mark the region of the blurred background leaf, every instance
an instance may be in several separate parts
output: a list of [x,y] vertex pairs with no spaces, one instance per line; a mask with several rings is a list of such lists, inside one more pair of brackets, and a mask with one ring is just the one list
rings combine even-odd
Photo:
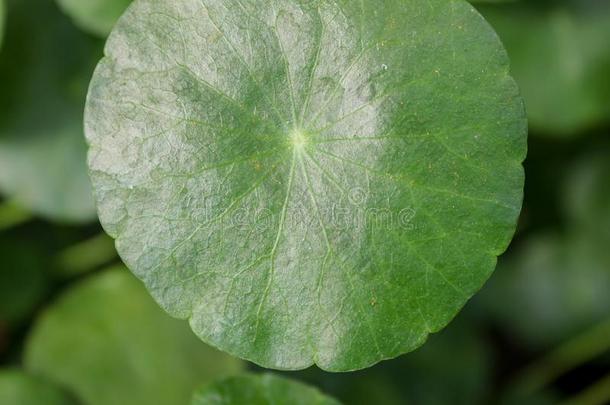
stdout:
[[88,83],[96,62],[101,56],[102,42],[80,33],[50,0],[9,0],[7,26],[0,61],[0,84],[2,91],[0,102],[0,191],[34,212],[51,219],[76,222],[90,221],[96,218],[86,166],[86,148],[83,132],[82,115]]
[[524,344],[539,348],[558,343],[585,328],[610,316],[610,295],[607,290],[610,285],[610,251],[607,244],[597,240],[587,233],[570,233],[565,235],[548,233],[533,236],[528,239],[510,260],[504,260],[497,270],[497,274],[481,295],[481,299],[485,298],[487,306],[495,317],[502,323],[502,327],[515,338],[523,340]]
[[0,403],[7,405],[76,405],[79,404],[57,387],[41,380],[28,375],[21,371],[14,369],[9,370],[0,370]]
[[494,277],[484,290],[480,297],[496,319],[501,320],[509,333],[535,347],[555,344],[598,322],[610,317],[610,194],[610,147],[606,144],[597,146],[593,152],[587,151],[570,165],[564,180],[560,180],[561,200],[558,204],[562,224],[551,230],[536,231],[517,246],[502,260]]
[[133,276],[124,267],[110,268],[88,278],[71,288],[43,313],[31,332],[25,354],[25,368],[36,375],[40,375],[74,392],[79,399],[90,405],[124,404],[128,405],[149,404],[168,405],[188,403],[193,391],[199,384],[219,376],[233,374],[241,370],[242,362],[202,344],[194,335],[186,323],[171,318],[162,311]]
[[84,30],[100,37],[106,37],[110,32],[116,21],[131,2],[133,0],[57,0],[64,12],[72,18],[75,24]]
[[217,381],[197,391],[194,396],[191,405],[241,405],[245,404],[252,405],[340,405],[337,401],[314,388],[303,384],[271,373],[257,375],[253,374],[245,374]]
[[610,7],[609,1],[583,0],[522,0],[505,4],[481,5],[476,6],[495,28],[506,47],[511,59],[511,71],[520,86],[525,99],[531,129],[535,130],[534,134],[559,137],[577,136],[584,130],[593,129],[610,122]]
[[563,189],[563,209],[573,228],[580,229],[588,233],[594,238],[610,244],[610,149],[609,145],[603,145],[577,159],[570,167]]
[[5,5],[4,0],[0,0],[0,47],[1,49],[4,32],[5,18]]
[[[72,246],[93,231],[87,227],[69,227],[53,225],[34,220],[29,222],[17,224],[13,228],[0,231],[0,363],[7,363],[11,364],[20,358],[24,338],[37,311],[46,305],[50,297],[70,280],[68,276],[64,276],[57,269],[59,253]],[[89,270],[96,270],[95,266]]]

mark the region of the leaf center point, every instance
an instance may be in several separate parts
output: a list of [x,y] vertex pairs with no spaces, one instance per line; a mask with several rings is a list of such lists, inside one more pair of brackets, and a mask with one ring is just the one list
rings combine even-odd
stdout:
[[290,134],[290,142],[295,149],[297,150],[301,150],[307,145],[308,141],[307,137],[304,131],[300,130],[302,129],[295,128]]

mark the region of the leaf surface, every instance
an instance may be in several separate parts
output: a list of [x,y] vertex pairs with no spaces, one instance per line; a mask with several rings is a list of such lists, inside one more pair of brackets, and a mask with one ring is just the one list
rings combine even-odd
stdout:
[[269,368],[300,369],[316,363],[325,370],[343,371],[363,368],[419,347],[429,333],[442,329],[486,280],[512,237],[521,205],[526,137],[525,113],[516,85],[509,75],[507,57],[495,33],[470,5],[462,1],[385,0],[381,2],[268,0],[183,0],[175,1],[137,0],[115,26],[90,86],[85,116],[90,168],[102,224],[117,243],[117,249],[129,268],[144,282],[160,304],[174,317],[189,318],[192,328],[206,343]]
[[71,222],[91,221],[96,217],[86,165],[86,145],[83,138],[82,116],[88,81],[102,49],[101,43],[79,32],[50,0],[21,0],[8,3],[7,29],[0,59],[0,168],[0,192],[13,199],[28,209],[49,219]]
[[339,402],[304,384],[271,374],[255,375],[251,374],[233,377],[220,381],[200,390],[195,394],[191,405],[240,405],[244,404],[253,405],[339,405]]
[[131,2],[133,0],[57,0],[63,11],[71,17],[77,25],[84,30],[100,37],[106,37],[120,16]]
[[70,389],[83,402],[92,405],[122,404],[129,405],[149,404],[170,405],[187,403],[197,385],[220,375],[234,373],[241,369],[241,362],[223,354],[201,343],[183,323],[167,316],[152,300],[138,281],[124,267],[105,271],[88,279],[70,290],[48,309],[35,326],[26,349],[25,362],[26,368]]

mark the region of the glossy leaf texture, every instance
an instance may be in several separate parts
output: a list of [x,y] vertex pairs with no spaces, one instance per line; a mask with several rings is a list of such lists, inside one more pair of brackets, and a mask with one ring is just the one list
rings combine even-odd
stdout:
[[101,43],[80,32],[57,8],[54,2],[46,0],[11,0],[7,5],[8,18],[3,47],[0,56],[0,172],[0,192],[30,210],[47,218],[60,221],[77,222],[90,221],[96,217],[86,166],[86,147],[83,137],[82,112],[87,89],[87,83],[102,49]]
[[75,23],[84,30],[100,37],[105,38],[110,32],[112,28],[120,16],[133,0],[56,0],[64,12],[72,18]]
[[191,405],[240,405],[244,404],[255,405],[339,405],[339,402],[304,384],[271,374],[256,375],[251,374],[228,378],[210,385],[200,390],[195,394]]
[[78,403],[58,388],[44,381],[18,370],[9,369],[0,370],[0,403],[8,405],[76,405]]
[[554,0],[545,2],[523,1],[499,5],[477,5],[477,7],[496,29],[508,51],[511,61],[511,70],[521,89],[525,99],[531,129],[543,135],[559,137],[577,136],[590,129],[595,129],[610,121],[610,51],[610,3],[605,1],[570,0],[566,1]]
[[34,327],[26,348],[25,365],[28,370],[70,389],[80,400],[89,405],[123,404],[128,405],[150,404],[169,405],[188,403],[194,389],[200,384],[222,375],[236,373],[241,369],[241,362],[202,344],[183,323],[167,316],[152,300],[138,281],[121,266],[95,275],[70,290],[48,309]]
[[384,0],[380,2],[269,0],[218,1],[214,0],[136,0],[115,26],[92,80],[85,115],[90,167],[102,225],[115,240],[120,255],[168,313],[188,320],[198,336],[215,347],[270,368],[299,369],[315,364],[328,371],[357,370],[415,349],[424,342],[428,334],[444,327],[488,278],[513,235],[522,200],[523,172],[521,164],[526,152],[526,118],[518,90],[508,71],[508,59],[494,31],[466,1]]

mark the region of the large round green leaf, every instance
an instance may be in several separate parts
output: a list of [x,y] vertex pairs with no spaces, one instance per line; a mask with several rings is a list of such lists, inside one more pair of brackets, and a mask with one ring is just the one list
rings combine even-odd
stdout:
[[77,403],[56,387],[22,372],[17,370],[2,370],[0,373],[0,403],[7,405],[75,405]]
[[170,405],[187,403],[197,385],[223,374],[238,372],[241,368],[241,362],[223,354],[201,343],[183,323],[167,316],[152,300],[138,281],[122,268],[106,271],[87,280],[72,289],[47,311],[34,328],[26,349],[25,364],[30,371],[40,374],[72,390],[87,405],[132,405],[147,404]]
[[498,32],[508,51],[514,76],[522,90],[526,103],[531,129],[550,136],[570,136],[577,135],[585,130],[610,122],[610,80],[608,76],[610,69],[610,3],[606,1],[588,1],[580,0],[539,2],[526,0],[509,4],[482,6],[478,7]]
[[117,20],[132,0],[57,0],[60,6],[75,22],[80,27],[86,31],[101,37],[106,37],[110,32]]
[[68,221],[80,221],[91,220],[96,216],[86,166],[86,147],[83,135],[82,116],[88,81],[95,63],[101,52],[101,43],[79,32],[50,0],[15,0],[8,3],[7,29],[0,59],[0,158],[0,192],[9,196],[31,210],[52,219]]
[[137,0],[117,23],[91,84],[86,111],[86,134],[90,144],[89,163],[102,222],[126,263],[144,282],[160,304],[175,317],[188,318],[193,329],[205,342],[267,367],[298,370],[314,363],[327,370],[353,370],[411,351],[422,344],[429,333],[442,329],[486,280],[512,237],[521,205],[526,134],[525,113],[515,84],[508,73],[508,59],[495,34],[482,18],[467,2],[439,0],[384,0],[379,2],[268,0],[217,1],[213,0]]
[[339,402],[306,385],[270,374],[262,375],[244,375],[225,379],[200,390],[195,394],[191,405],[301,405],[339,405]]

